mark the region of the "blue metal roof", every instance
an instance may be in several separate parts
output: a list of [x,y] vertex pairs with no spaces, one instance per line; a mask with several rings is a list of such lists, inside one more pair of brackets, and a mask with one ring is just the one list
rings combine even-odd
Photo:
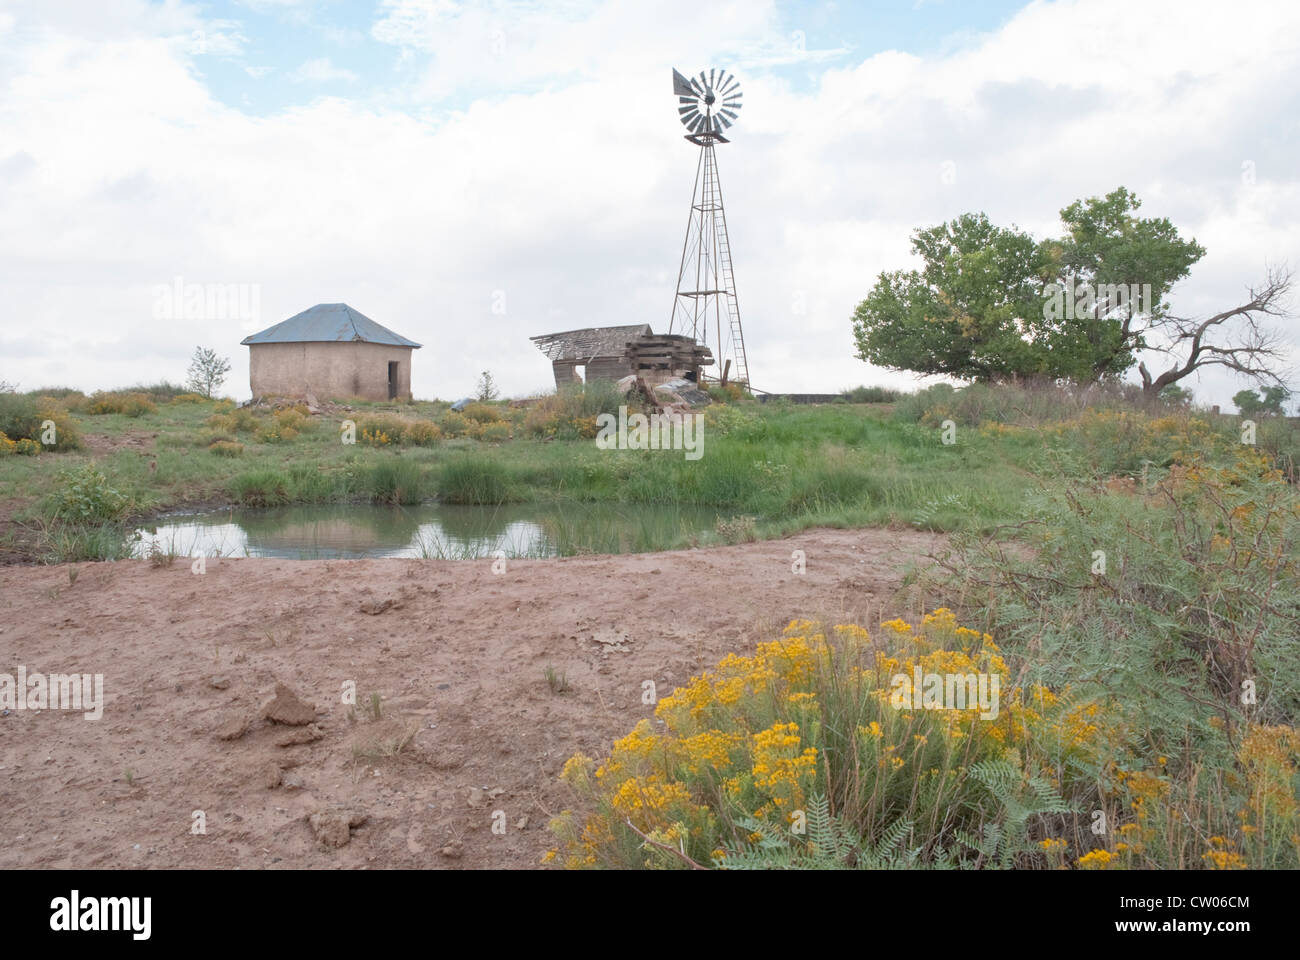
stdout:
[[344,303],[316,305],[288,319],[243,339],[240,344],[247,345],[266,343],[309,342],[350,342],[357,341],[417,348],[422,345],[399,335],[370,319]]

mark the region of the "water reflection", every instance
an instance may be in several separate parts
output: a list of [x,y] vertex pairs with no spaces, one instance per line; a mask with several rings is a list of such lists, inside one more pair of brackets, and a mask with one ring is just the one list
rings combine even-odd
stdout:
[[716,510],[653,505],[597,504],[518,504],[483,507],[433,504],[406,507],[337,504],[232,509],[172,517],[140,531],[139,555],[145,556],[154,548],[179,556],[303,558],[428,557],[471,559],[504,554],[509,557],[542,557],[583,552],[616,553],[679,547],[701,532],[712,530],[719,515]]

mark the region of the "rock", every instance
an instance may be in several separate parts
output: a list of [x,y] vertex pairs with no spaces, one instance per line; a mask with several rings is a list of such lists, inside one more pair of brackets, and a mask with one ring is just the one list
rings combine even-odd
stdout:
[[368,818],[366,814],[342,807],[328,809],[320,809],[309,815],[308,820],[318,842],[326,846],[338,848],[344,846],[350,841],[351,829],[364,824]]
[[322,739],[325,734],[318,724],[313,723],[287,733],[276,740],[276,746],[285,747],[310,743]]
[[268,789],[273,789],[279,786],[282,781],[282,770],[277,764],[271,763],[264,768],[264,783]]
[[300,726],[311,724],[315,718],[316,711],[314,706],[301,700],[292,690],[282,683],[277,683],[275,698],[264,708],[263,715],[274,722],[289,725]]
[[518,820],[515,825],[517,829],[522,830],[526,829],[529,821],[529,817],[525,816]]
[[485,795],[483,790],[479,788],[471,788],[468,795],[467,802],[470,807],[479,807],[483,806],[485,799]]
[[212,688],[219,690],[224,690],[230,687],[231,683],[230,678],[223,676],[213,676],[208,679],[208,685]]
[[304,788],[304,782],[302,776],[294,772],[284,772],[282,779],[282,787],[286,790],[298,790]]
[[463,844],[456,839],[440,849],[441,855],[450,859],[460,859],[463,855]]
[[236,740],[243,736],[250,724],[250,718],[246,715],[239,715],[228,720],[215,730],[217,738],[223,740]]
[[359,608],[361,612],[371,615],[379,615],[394,607],[394,602],[391,598],[387,598],[381,601],[366,600],[361,602]]

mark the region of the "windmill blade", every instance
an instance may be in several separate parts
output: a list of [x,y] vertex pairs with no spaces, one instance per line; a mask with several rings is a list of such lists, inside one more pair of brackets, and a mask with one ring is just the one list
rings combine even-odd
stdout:
[[700,116],[700,114],[692,109],[692,111],[686,115],[680,117],[682,123],[689,129],[693,129],[692,125]]
[[711,92],[716,89],[715,81],[714,78],[716,70],[711,68],[709,72],[710,79],[709,82],[709,88]]
[[694,91],[691,86],[690,80],[674,68],[672,69],[674,94],[685,96],[694,95]]
[[720,85],[719,96],[724,97],[729,96],[739,88],[739,82],[734,76],[729,78],[726,82]]
[[678,108],[679,115],[683,115],[697,110],[694,101],[684,106]]

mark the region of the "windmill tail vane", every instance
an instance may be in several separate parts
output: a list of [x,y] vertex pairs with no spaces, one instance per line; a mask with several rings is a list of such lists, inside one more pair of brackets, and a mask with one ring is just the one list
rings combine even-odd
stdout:
[[716,144],[730,142],[722,133],[733,125],[743,102],[738,80],[726,71],[711,69],[691,78],[673,69],[673,88],[678,100],[678,117],[688,132],[684,138],[700,148],[698,164],[669,333],[682,332],[713,348],[720,382],[750,383],[719,174],[714,148]]

